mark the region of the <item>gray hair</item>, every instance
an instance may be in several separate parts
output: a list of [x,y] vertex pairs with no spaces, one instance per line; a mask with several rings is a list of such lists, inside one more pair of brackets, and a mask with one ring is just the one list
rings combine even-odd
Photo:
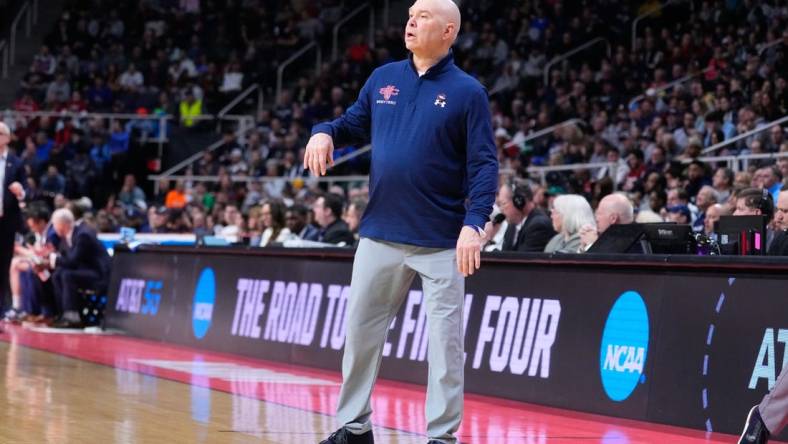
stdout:
[[65,208],[61,208],[54,211],[51,218],[53,223],[63,223],[73,227],[75,221],[73,213],[69,210]]
[[579,231],[581,227],[588,225],[596,227],[595,217],[592,208],[586,199],[580,195],[572,194],[558,196],[553,202],[553,210],[559,213],[562,218],[562,231],[569,236],[573,235]]

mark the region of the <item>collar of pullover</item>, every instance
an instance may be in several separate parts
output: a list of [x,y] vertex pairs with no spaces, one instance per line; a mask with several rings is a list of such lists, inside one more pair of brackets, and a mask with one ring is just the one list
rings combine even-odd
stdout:
[[[429,68],[422,77],[429,78],[437,75],[447,70],[453,63],[453,51],[450,49],[447,55],[436,64]],[[413,61],[413,55],[411,52],[408,57],[409,59],[409,64],[411,68],[414,73],[418,78],[418,72]]]

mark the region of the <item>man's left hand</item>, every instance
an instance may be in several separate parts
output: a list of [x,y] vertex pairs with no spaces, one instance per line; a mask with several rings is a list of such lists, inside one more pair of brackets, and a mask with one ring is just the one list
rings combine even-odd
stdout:
[[16,196],[19,201],[23,200],[24,196],[24,189],[20,183],[18,182],[13,182],[13,183],[9,185],[8,190]]
[[483,236],[473,228],[468,226],[464,226],[461,231],[460,235],[457,242],[456,251],[456,258],[458,271],[466,277],[472,274],[480,268],[481,262],[480,252],[483,241]]

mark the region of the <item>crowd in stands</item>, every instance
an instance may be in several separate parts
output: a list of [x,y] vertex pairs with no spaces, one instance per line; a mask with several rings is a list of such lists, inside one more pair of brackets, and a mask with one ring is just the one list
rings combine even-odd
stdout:
[[[785,1],[685,1],[655,13],[640,25],[633,51],[630,47],[632,20],[659,2],[610,0],[567,2],[500,0],[462,3],[463,27],[453,51],[456,63],[488,87],[503,184],[511,178],[525,179],[522,194],[545,214],[539,225],[552,230],[549,213],[573,220],[577,211],[589,216],[576,199],[552,199],[563,194],[580,196],[597,212],[604,197],[618,191],[624,193],[640,220],[686,221],[702,232],[707,214],[717,212],[745,187],[767,187],[775,201],[788,171],[788,158],[750,160],[748,170],[735,172],[724,163],[699,161],[702,151],[788,114],[788,6]],[[28,200],[49,199],[56,206],[87,195],[95,206],[89,213],[99,230],[111,232],[128,225],[142,232],[201,232],[224,235],[232,241],[260,245],[281,238],[290,213],[299,213],[316,232],[326,228],[312,209],[322,197],[341,198],[339,211],[331,211],[335,220],[356,220],[368,192],[362,183],[328,189],[315,183],[302,168],[303,149],[313,123],[340,115],[351,104],[366,77],[376,66],[406,57],[399,26],[377,30],[371,47],[362,35],[352,35],[339,60],[325,64],[316,75],[300,77],[255,118],[256,127],[244,134],[227,131],[219,148],[202,156],[187,173],[219,178],[214,181],[163,181],[153,193],[142,178],[124,174],[130,140],[140,135],[156,136],[156,128],[119,121],[49,118],[14,121],[15,147],[29,165]],[[41,109],[183,114],[187,126],[190,106],[200,101],[209,110],[253,81],[272,84],[273,61],[326,32],[341,14],[341,2],[253,1],[144,1],[138,6],[94,0],[72,1],[35,59],[14,108],[21,111]],[[788,152],[785,125],[779,125],[719,149],[716,156]],[[545,85],[542,71],[551,59],[599,36],[607,41],[552,67]],[[529,173],[527,167],[590,163],[611,165],[548,173],[545,183]],[[368,173],[363,156],[336,168],[334,175]],[[527,140],[529,134],[571,119],[578,119],[543,137]],[[359,147],[337,147],[335,158]],[[555,245],[564,251],[574,233]],[[660,88],[686,76],[687,80],[666,90]],[[290,235],[303,232],[301,225],[289,228]],[[565,223],[578,229],[589,223]]]

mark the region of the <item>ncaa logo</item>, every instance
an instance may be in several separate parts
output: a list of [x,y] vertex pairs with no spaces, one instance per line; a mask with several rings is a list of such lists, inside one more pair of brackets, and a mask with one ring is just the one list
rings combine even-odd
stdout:
[[192,325],[194,334],[197,339],[202,339],[205,335],[210,327],[215,299],[215,276],[212,268],[204,268],[200,275],[195,291],[192,318]]
[[649,321],[647,307],[641,296],[636,291],[627,291],[618,298],[610,311],[604,328],[600,350],[600,370],[603,387],[608,397],[613,401],[620,402],[626,400],[632,393],[641,379],[648,350],[649,334]]

